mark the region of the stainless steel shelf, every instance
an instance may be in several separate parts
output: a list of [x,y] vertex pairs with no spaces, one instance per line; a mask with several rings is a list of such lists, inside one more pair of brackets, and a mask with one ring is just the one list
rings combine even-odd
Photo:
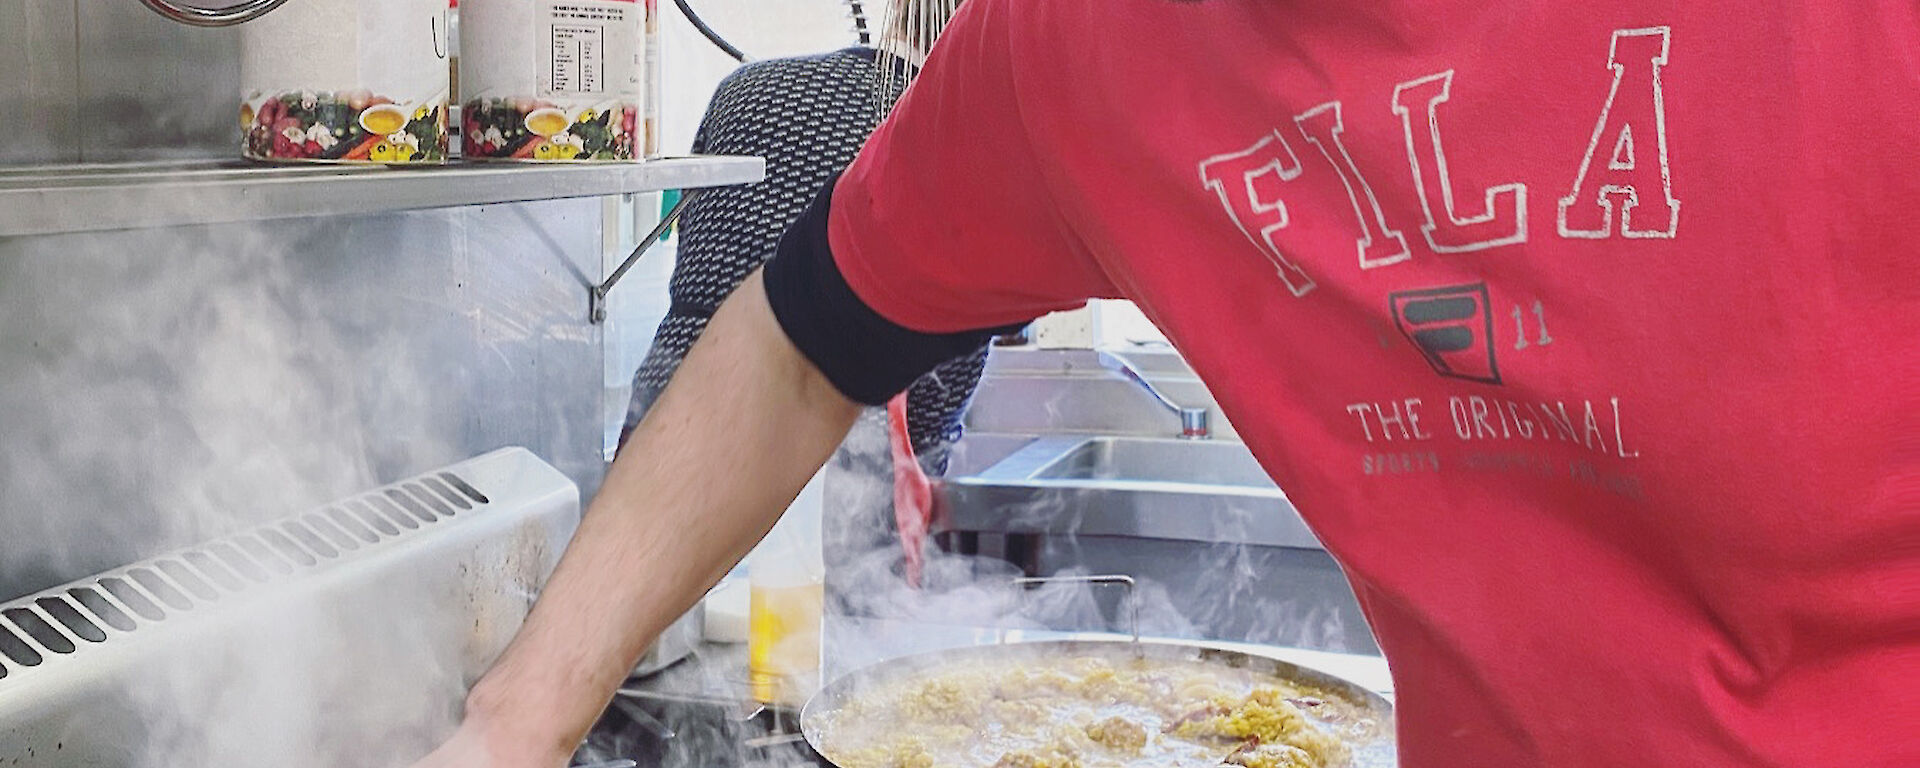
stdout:
[[0,170],[0,237],[238,222],[301,217],[352,215],[430,208],[594,196],[751,183],[764,178],[764,160],[749,157],[705,156],[661,159],[629,164],[477,164],[416,168],[372,166],[264,166],[240,163],[157,163],[20,167]]

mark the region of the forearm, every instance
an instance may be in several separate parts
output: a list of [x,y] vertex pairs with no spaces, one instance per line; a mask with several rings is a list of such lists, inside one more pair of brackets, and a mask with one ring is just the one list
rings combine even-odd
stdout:
[[566,754],[588,728],[647,645],[754,545],[844,436],[858,412],[789,342],[770,310],[757,272],[722,306],[661,397],[629,440],[520,634],[469,697],[469,717],[492,720],[547,756]]

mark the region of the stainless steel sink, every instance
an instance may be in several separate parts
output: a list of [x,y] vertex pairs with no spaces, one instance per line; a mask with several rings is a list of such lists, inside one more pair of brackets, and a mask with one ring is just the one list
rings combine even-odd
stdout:
[[995,348],[968,417],[968,433],[955,447],[945,480],[936,480],[935,540],[947,553],[1007,562],[1026,574],[1130,574],[1146,587],[1150,633],[1364,653],[1378,652],[1345,575],[1249,452],[1203,385],[1171,349],[1123,349],[1125,360],[1173,404],[1209,408],[1211,439],[1179,439],[1186,425],[1138,383],[1114,368],[1104,351]]
[[1275,486],[1244,445],[1237,442],[1100,436],[1044,436],[1035,438],[981,470],[938,481],[939,530],[1050,533],[1071,533],[1081,536],[1117,536],[1320,549],[1320,545],[1281,490]]
[[[1225,486],[1278,490],[1271,479],[1243,445],[1230,442],[1099,437],[1079,441],[1033,473],[1034,478],[1143,483],[1176,483],[1191,486]],[[1188,489],[1205,492],[1209,489]]]

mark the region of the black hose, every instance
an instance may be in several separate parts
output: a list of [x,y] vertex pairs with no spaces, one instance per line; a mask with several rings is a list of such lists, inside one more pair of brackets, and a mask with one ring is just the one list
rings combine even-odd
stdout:
[[847,0],[855,28],[859,45],[867,46],[871,45],[871,36],[863,6],[862,0]]
[[688,0],[675,0],[675,4],[692,25],[709,41],[736,60],[743,63],[748,60],[747,55],[722,37],[707,24],[690,6]]

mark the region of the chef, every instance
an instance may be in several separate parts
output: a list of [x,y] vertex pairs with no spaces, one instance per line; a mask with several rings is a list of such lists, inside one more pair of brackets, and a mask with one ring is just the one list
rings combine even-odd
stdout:
[[470,694],[465,725],[428,765],[559,767],[653,636],[693,604],[762,535],[867,404],[883,403],[933,365],[977,347],[989,334],[1098,297],[1131,298],[1180,348],[1246,442],[1346,570],[1393,670],[1405,767],[1920,766],[1920,548],[1920,283],[1912,260],[1920,237],[1920,7],[1909,1],[1747,4],[1529,2],[1313,3],[1281,0],[969,0],[900,107],[783,238],[778,254],[727,300],[621,456],[520,636]]

